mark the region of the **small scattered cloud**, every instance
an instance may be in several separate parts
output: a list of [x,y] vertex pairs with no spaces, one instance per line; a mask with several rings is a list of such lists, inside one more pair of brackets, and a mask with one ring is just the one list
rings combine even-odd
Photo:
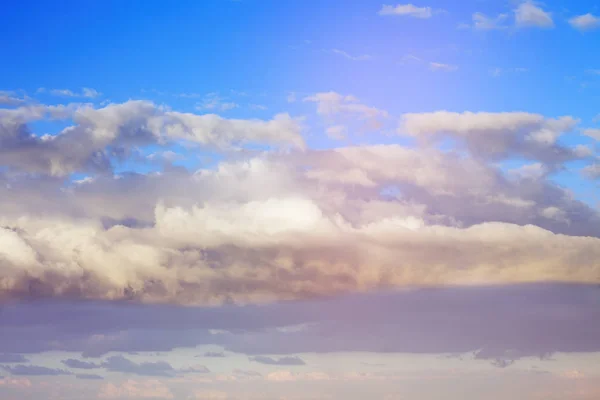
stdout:
[[525,1],[518,6],[515,10],[515,22],[518,27],[529,27],[550,28],[554,27],[554,22],[551,13],[544,10],[531,1]]
[[598,128],[589,128],[591,129],[587,129],[583,130],[583,134],[589,137],[598,141],[600,141],[600,129]]
[[359,55],[355,56],[348,53],[342,50],[336,49],[332,49],[332,53],[342,56],[350,60],[355,61],[367,61],[372,59],[373,57],[370,55]]
[[585,14],[577,16],[570,19],[569,20],[570,25],[576,29],[583,31],[589,31],[594,30],[600,28],[600,17],[595,16],[590,13]]
[[405,65],[413,63],[422,63],[423,61],[424,60],[419,57],[411,54],[408,54],[403,56],[399,63],[401,65]]
[[426,19],[431,18],[433,14],[433,11],[431,7],[419,7],[412,4],[399,4],[397,5],[383,5],[378,14],[382,16],[405,16],[417,18]]
[[228,101],[221,97],[216,93],[211,93],[206,95],[202,101],[196,105],[196,110],[211,111],[226,111],[234,109],[239,107],[238,103]]
[[436,62],[429,62],[429,64],[430,70],[434,71],[438,71],[453,72],[458,70],[458,66],[454,65]]
[[589,178],[594,179],[599,179],[600,177],[600,164],[593,164],[583,168],[582,171],[583,175]]
[[0,91],[0,105],[14,106],[22,104],[25,102],[25,99],[18,97],[14,92],[10,91]]
[[37,89],[37,93],[47,93],[54,96],[65,97],[95,98],[101,96],[102,93],[92,88],[83,87],[80,92],[76,92],[69,89],[49,89],[41,87]]
[[249,107],[250,109],[255,110],[263,111],[268,109],[268,107],[260,104],[250,104]]
[[473,29],[483,31],[505,29],[508,27],[504,24],[508,18],[508,14],[501,14],[493,18],[486,15],[480,12],[475,12],[472,17],[473,25],[472,24]]
[[494,67],[489,70],[489,74],[493,77],[497,77],[510,73],[523,73],[528,72],[528,68],[510,68]]
[[306,365],[306,363],[300,358],[296,356],[289,356],[278,358],[274,358],[262,356],[249,357],[250,361],[268,365],[289,366],[297,366]]

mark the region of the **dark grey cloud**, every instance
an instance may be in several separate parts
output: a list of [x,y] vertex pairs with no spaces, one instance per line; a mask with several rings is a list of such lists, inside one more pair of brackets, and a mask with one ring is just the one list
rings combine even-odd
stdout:
[[300,358],[296,356],[288,356],[279,358],[275,358],[263,356],[255,356],[249,358],[250,361],[268,365],[289,366],[295,366],[306,365],[306,363]]
[[79,369],[94,369],[99,368],[102,366],[99,364],[95,364],[97,363],[83,361],[75,359],[69,359],[65,360],[60,361],[66,366],[70,368]]
[[73,374],[69,371],[61,369],[48,368],[48,367],[32,365],[18,365],[14,366],[8,366],[2,367],[13,375],[32,376],[43,376],[48,375],[52,376],[59,375],[69,375]]
[[87,380],[103,380],[104,378],[105,377],[95,374],[77,374],[74,376],[78,379]]
[[27,358],[21,354],[1,353],[0,354],[0,363],[22,363],[29,362]]

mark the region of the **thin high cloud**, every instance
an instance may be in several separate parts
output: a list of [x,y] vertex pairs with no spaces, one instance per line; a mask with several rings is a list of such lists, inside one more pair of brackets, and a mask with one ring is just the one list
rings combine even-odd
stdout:
[[427,19],[433,16],[434,11],[431,7],[425,6],[420,7],[410,3],[409,4],[383,5],[379,11],[378,14],[382,16],[404,16],[423,19]]
[[83,87],[80,91],[75,91],[68,89],[50,89],[41,87],[37,91],[37,93],[45,94],[49,94],[54,96],[63,97],[76,97],[94,99],[94,98],[102,96],[102,93],[92,88]]

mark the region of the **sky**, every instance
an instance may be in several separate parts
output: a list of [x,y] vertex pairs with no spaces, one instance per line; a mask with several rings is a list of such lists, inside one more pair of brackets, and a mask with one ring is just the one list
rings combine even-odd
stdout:
[[400,3],[373,1],[180,0],[176,2],[127,0],[41,2],[25,0],[4,5],[0,17],[0,246],[0,398],[8,400],[168,399],[173,400],[250,400],[561,399],[590,400],[600,398],[600,53],[600,7],[593,0],[445,0]]

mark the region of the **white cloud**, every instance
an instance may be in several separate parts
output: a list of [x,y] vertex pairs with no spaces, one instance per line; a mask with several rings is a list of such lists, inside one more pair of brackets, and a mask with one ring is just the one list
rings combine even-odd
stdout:
[[583,132],[583,134],[589,137],[598,141],[600,141],[600,129],[598,128],[588,128],[590,129],[585,129]]
[[502,25],[506,20],[508,16],[507,14],[500,14],[495,18],[491,18],[480,12],[475,12],[472,17],[473,23],[473,28],[477,30],[483,30],[481,31],[490,30],[505,29],[507,25]]
[[345,135],[347,131],[346,127],[342,125],[336,125],[327,128],[326,131],[327,136],[333,139],[337,140],[341,140],[345,138]]
[[234,109],[240,107],[237,103],[225,100],[216,93],[211,93],[206,95],[202,101],[196,105],[196,109],[204,111],[204,110],[215,111],[226,111]]
[[354,56],[344,51],[338,49],[334,49],[331,51],[335,54],[336,54],[340,55],[350,60],[355,61],[367,61],[372,59],[373,57],[369,55],[362,55]]
[[557,144],[557,140],[561,135],[574,129],[579,120],[567,116],[556,119],[547,119],[540,115],[520,112],[498,113],[459,113],[441,111],[432,113],[404,114],[399,132],[427,141],[437,142],[441,137],[452,137],[462,143],[475,155],[487,158],[506,158],[516,155],[534,160],[540,160],[550,164],[563,162],[570,159],[581,158],[575,148],[568,148]]
[[596,29],[600,28],[600,18],[589,13],[588,14],[580,15],[569,19],[569,23],[575,28],[582,31],[587,31]]
[[429,66],[432,71],[438,71],[453,72],[458,70],[458,66],[449,64],[435,62],[431,62],[430,61]]
[[83,87],[80,92],[75,92],[69,89],[51,89],[41,88],[37,89],[37,93],[48,93],[55,96],[64,97],[74,97],[91,98],[95,98],[100,96],[103,94],[92,88]]
[[304,98],[304,102],[313,102],[317,103],[317,114],[328,116],[343,113],[353,114],[358,115],[364,118],[387,117],[389,115],[386,111],[378,109],[374,107],[367,106],[359,102],[357,98],[351,95],[344,95],[334,92],[321,92]]
[[427,19],[432,17],[433,12],[431,7],[418,7],[412,4],[400,4],[396,5],[383,5],[379,12],[379,15],[386,16],[408,16],[412,17],[417,18]]
[[554,27],[554,22],[550,13],[537,6],[531,1],[525,1],[518,6],[515,10],[515,22],[517,26],[524,27],[531,27],[550,28]]

